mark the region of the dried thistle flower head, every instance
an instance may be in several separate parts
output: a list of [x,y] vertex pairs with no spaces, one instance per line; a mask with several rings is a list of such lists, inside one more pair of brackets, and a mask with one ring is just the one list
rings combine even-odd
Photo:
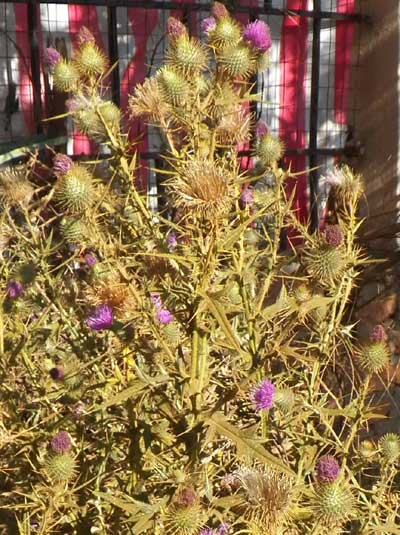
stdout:
[[116,317],[121,320],[131,319],[136,309],[136,304],[129,285],[122,281],[118,275],[112,273],[103,277],[97,278],[92,285],[85,289],[83,296],[84,300],[91,305],[98,306],[104,303],[108,303],[112,308]]
[[182,166],[178,168],[175,176],[167,182],[175,202],[175,207],[190,211],[193,215],[201,217],[212,218],[222,214],[228,211],[231,205],[234,192],[232,187],[233,175],[232,171],[223,160],[219,163],[208,159],[203,159],[189,158]]
[[28,179],[28,170],[24,165],[12,168],[8,167],[0,169],[0,198],[5,205],[11,207],[21,205],[19,206],[27,207],[32,199],[34,192],[34,188]]
[[143,84],[139,84],[135,87],[134,92],[129,98],[129,109],[132,117],[137,117],[144,116],[156,123],[160,123],[162,120],[171,110],[170,106],[166,103],[159,85],[157,78],[147,78]]
[[340,209],[346,206],[351,202],[357,202],[364,192],[363,180],[361,175],[353,172],[351,168],[347,165],[344,165],[339,168],[337,166],[327,177],[327,183],[331,185],[335,190],[337,199],[341,204]]
[[267,532],[283,522],[289,515],[294,494],[294,485],[292,480],[286,475],[273,470],[269,468],[259,467],[252,468],[240,468],[235,474],[240,482],[242,488],[245,492],[243,503],[245,517]]
[[217,139],[219,144],[228,146],[234,144],[247,141],[251,138],[250,129],[251,117],[248,111],[242,105],[238,105],[231,110],[228,109],[225,114],[223,114],[216,128]]
[[333,247],[337,247],[341,245],[342,244],[344,239],[343,232],[340,226],[338,225],[327,225],[324,230],[323,235],[325,240],[327,244]]

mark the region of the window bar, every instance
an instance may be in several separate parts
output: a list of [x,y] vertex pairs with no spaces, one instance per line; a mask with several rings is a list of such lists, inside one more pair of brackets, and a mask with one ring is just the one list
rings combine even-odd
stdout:
[[43,132],[42,119],[41,85],[40,70],[41,61],[40,56],[38,24],[39,23],[38,16],[39,4],[33,3],[28,3],[28,26],[30,46],[31,62],[31,76],[33,100],[33,113],[34,123],[36,126],[36,134],[40,134]]
[[[321,17],[315,16],[313,20],[312,58],[311,83],[310,121],[309,136],[309,166],[311,170],[309,174],[310,200],[310,220],[311,230],[314,231],[319,227],[318,204],[318,169],[312,169],[318,166],[318,138],[318,117],[319,95],[320,63],[320,48],[321,26]],[[321,11],[321,0],[314,0],[313,5],[314,11],[317,16]]]
[[[115,65],[119,58],[117,24],[117,12],[116,14],[117,7],[115,6],[109,6],[107,10],[108,24],[108,42],[109,54],[111,65]],[[118,65],[116,65],[111,73],[111,83],[112,99],[115,104],[119,106],[120,104],[120,77]]]

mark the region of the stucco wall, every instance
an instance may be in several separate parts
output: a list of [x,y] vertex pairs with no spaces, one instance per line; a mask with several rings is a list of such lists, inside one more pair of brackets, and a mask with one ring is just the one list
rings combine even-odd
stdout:
[[360,24],[360,67],[354,71],[354,83],[359,111],[357,113],[357,135],[365,145],[365,154],[357,164],[358,169],[364,174],[366,184],[367,202],[364,215],[369,215],[365,228],[370,237],[379,235],[386,229],[384,239],[379,239],[376,243],[377,249],[392,250],[394,245],[399,246],[400,242],[394,238],[396,228],[392,226],[396,222],[400,190],[399,179],[398,150],[399,139],[398,111],[399,105],[398,82],[399,47],[399,0],[360,0],[359,10],[371,17],[371,24]]

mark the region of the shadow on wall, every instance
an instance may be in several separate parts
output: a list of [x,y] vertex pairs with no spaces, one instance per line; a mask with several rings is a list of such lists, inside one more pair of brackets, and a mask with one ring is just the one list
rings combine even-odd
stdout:
[[398,108],[399,104],[398,83],[399,49],[399,0],[360,0],[359,10],[371,18],[371,23],[360,25],[360,69],[356,72],[355,89],[358,106],[357,121],[357,132],[365,147],[365,154],[358,164],[358,170],[365,176],[366,190],[366,203],[364,216],[368,218],[364,228],[364,236],[373,252],[387,255],[400,247],[400,221],[399,217],[400,185],[398,174],[398,155],[399,127]]

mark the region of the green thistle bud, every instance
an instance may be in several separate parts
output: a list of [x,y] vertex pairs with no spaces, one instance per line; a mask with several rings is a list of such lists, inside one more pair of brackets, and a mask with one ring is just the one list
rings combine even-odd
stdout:
[[346,260],[344,256],[344,253],[341,248],[331,246],[321,243],[315,248],[306,252],[304,260],[307,269],[311,276],[316,279],[321,283],[325,285],[333,285],[342,275],[346,266]]
[[240,76],[247,77],[255,71],[255,64],[253,52],[251,50],[247,45],[242,44],[237,47],[232,49],[230,48],[224,50],[219,57],[219,61],[225,72],[229,76],[233,78]]
[[280,389],[275,392],[274,402],[279,411],[280,411],[284,414],[290,414],[294,406],[295,402],[295,396],[293,392],[289,387],[284,389]]
[[369,440],[363,440],[359,446],[358,451],[360,457],[366,461],[368,461],[375,456],[376,453],[376,449],[374,443]]
[[60,228],[62,235],[68,243],[74,244],[78,244],[83,245],[87,243],[89,232],[89,228],[88,224],[84,221],[80,219],[72,218],[63,218],[60,223]]
[[205,520],[205,516],[201,506],[197,503],[186,506],[177,504],[173,506],[167,515],[166,525],[168,530],[167,533],[174,533],[182,535],[198,535],[199,530],[204,526]]
[[75,56],[75,62],[80,73],[84,76],[91,76],[103,74],[107,67],[107,59],[103,53],[93,41],[87,41],[80,47]]
[[115,129],[119,128],[121,120],[121,112],[119,108],[111,101],[107,101],[100,105],[98,109],[98,112],[103,120],[110,129]]
[[256,62],[256,67],[258,72],[261,72],[266,70],[270,67],[271,61],[271,56],[269,51],[262,53],[257,57]]
[[179,344],[180,338],[180,331],[179,326],[176,322],[172,322],[162,326],[162,333],[163,335],[166,339],[172,346],[176,346]]
[[192,74],[197,73],[203,70],[207,63],[207,54],[205,49],[201,42],[194,38],[190,38],[184,34],[174,42],[173,46],[171,46],[167,53],[167,63],[186,74]]
[[378,341],[376,342],[370,342],[362,346],[360,351],[359,356],[361,363],[364,369],[371,373],[378,373],[384,369],[390,361],[391,356],[391,352],[388,344],[384,341]]
[[55,88],[60,91],[66,92],[74,90],[77,85],[79,81],[79,73],[77,69],[74,64],[64,59],[59,61],[55,67],[53,79]]
[[66,174],[58,178],[55,189],[55,197],[63,208],[73,213],[77,213],[89,208],[94,203],[94,190],[92,176],[86,168],[78,164],[74,164]]
[[400,435],[393,433],[388,433],[382,437],[379,441],[380,450],[382,455],[385,462],[391,464],[395,463],[400,457]]
[[256,149],[256,155],[259,159],[261,164],[266,167],[270,167],[277,162],[283,157],[285,149],[284,145],[277,137],[267,134],[260,139]]
[[171,68],[167,66],[162,68],[158,73],[158,82],[160,91],[167,102],[175,106],[180,106],[184,104],[188,97],[189,93],[189,84],[182,75]]
[[300,304],[304,303],[308,301],[312,298],[312,293],[308,285],[307,285],[303,283],[294,288],[293,291],[293,296],[297,303]]
[[67,453],[52,455],[47,461],[45,466],[45,470],[49,478],[54,482],[65,482],[70,480],[74,477],[75,473],[76,464],[74,459],[71,455]]
[[242,297],[240,291],[240,287],[238,283],[234,282],[231,286],[228,292],[228,298],[231,304],[235,305],[239,305],[242,301]]
[[236,46],[239,42],[241,38],[241,29],[238,23],[234,20],[228,16],[219,19],[213,31],[209,33],[211,43],[217,51],[221,51],[227,48],[232,48]]
[[354,514],[355,506],[355,500],[351,491],[347,485],[339,481],[332,484],[322,484],[317,486],[313,500],[312,506],[315,515],[320,522],[329,526],[337,526],[349,519]]

